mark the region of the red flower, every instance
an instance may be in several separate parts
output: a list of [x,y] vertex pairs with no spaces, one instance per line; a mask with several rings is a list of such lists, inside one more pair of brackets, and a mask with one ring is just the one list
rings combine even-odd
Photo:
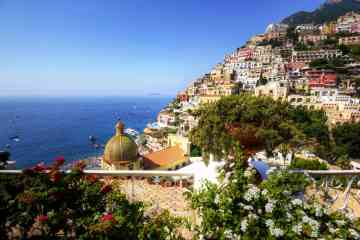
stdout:
[[101,222],[115,222],[115,220],[112,214],[111,213],[107,213],[103,215],[100,219]]
[[107,185],[102,186],[101,190],[99,191],[104,194],[110,192],[112,189],[111,185],[105,184]]
[[46,215],[40,215],[36,217],[35,220],[35,221],[42,222],[42,223],[48,221],[48,216]]
[[62,174],[58,171],[53,171],[49,174],[50,176],[50,180],[55,183],[57,183],[61,178]]
[[34,167],[31,169],[34,170],[36,172],[43,172],[47,170],[47,169],[46,165],[42,162],[38,164]]
[[62,166],[64,164],[65,160],[66,159],[62,156],[60,156],[56,158],[55,161],[55,165],[58,167]]

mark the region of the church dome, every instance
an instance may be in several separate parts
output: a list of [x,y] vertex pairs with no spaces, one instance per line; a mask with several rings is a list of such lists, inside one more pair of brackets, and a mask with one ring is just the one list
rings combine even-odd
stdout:
[[120,169],[129,168],[130,163],[134,164],[138,159],[138,149],[136,143],[128,136],[124,132],[124,125],[120,120],[116,125],[116,133],[107,143],[105,147],[104,153],[103,160],[107,165],[114,166],[111,168]]

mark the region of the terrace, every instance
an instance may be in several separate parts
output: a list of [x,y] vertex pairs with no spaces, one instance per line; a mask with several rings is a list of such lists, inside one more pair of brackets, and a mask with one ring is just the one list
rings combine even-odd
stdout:
[[[134,171],[120,170],[107,171],[101,170],[83,170],[84,175],[91,176],[95,175],[103,181],[112,184],[114,191],[118,190],[126,195],[126,197],[131,203],[140,202],[144,202],[146,209],[145,215],[151,216],[166,210],[173,216],[185,219],[194,226],[201,222],[201,217],[198,212],[191,208],[184,194],[189,190],[198,188],[200,184],[196,182],[196,173],[191,172],[165,171],[146,171],[138,170]],[[328,207],[333,211],[338,211],[346,214],[350,214],[355,217],[360,217],[360,195],[359,184],[360,170],[327,170],[321,171],[299,170],[289,170],[291,173],[304,175],[311,179],[312,183],[306,190],[303,200],[316,199],[324,205]],[[179,231],[184,239],[192,239],[193,235],[192,231],[186,228],[180,228]],[[0,175],[17,175],[22,173],[22,170],[0,170]],[[64,173],[71,174],[70,169]]]
[[[197,178],[195,173],[191,171],[177,171],[121,170],[84,170],[84,175],[94,175],[107,180],[111,179],[111,182],[116,184],[117,189],[124,193],[130,201],[142,201],[151,206],[150,210],[157,210],[166,209],[176,216],[186,217],[192,221],[196,220],[195,212],[186,204],[184,193],[194,187],[198,188],[202,185],[194,181],[203,181],[203,177]],[[360,218],[360,170],[288,170],[292,173],[303,174],[312,180],[314,189],[308,189],[308,197],[324,196],[326,195],[328,199],[327,204],[332,204],[335,210],[344,210],[353,212]],[[0,170],[0,175],[15,175],[22,174],[22,170]],[[64,172],[70,173],[71,169]]]

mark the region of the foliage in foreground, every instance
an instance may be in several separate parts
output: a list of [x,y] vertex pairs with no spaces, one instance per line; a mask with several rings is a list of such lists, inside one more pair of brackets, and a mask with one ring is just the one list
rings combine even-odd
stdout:
[[229,240],[240,239],[244,240],[277,239],[289,240],[306,239],[359,239],[359,220],[355,220],[351,215],[345,215],[339,212],[332,212],[318,203],[302,200],[302,193],[308,183],[307,179],[302,175],[291,174],[287,171],[270,173],[270,178],[259,185],[255,184],[253,170],[249,169],[245,171],[242,163],[231,164],[231,170],[226,173],[224,182],[220,185],[206,183],[201,190],[189,193],[188,197],[192,203],[192,207],[198,211],[202,220],[200,225],[196,229],[198,237],[205,239],[216,239]]
[[146,216],[144,204],[140,202],[129,202],[121,192],[112,189],[112,184],[100,181],[94,176],[86,176],[82,173],[85,166],[82,162],[78,163],[71,173],[65,175],[58,170],[64,162],[64,158],[59,158],[52,167],[48,168],[41,164],[31,169],[25,170],[21,176],[2,176],[0,188],[0,238],[7,239],[135,239],[181,239],[176,230],[181,225],[181,220],[173,218],[166,212],[152,216]]

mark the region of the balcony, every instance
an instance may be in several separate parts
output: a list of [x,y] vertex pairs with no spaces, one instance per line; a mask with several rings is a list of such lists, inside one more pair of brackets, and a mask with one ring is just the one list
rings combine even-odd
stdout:
[[[187,191],[201,186],[197,182],[197,173],[187,172],[163,171],[114,171],[92,170],[83,170],[85,176],[96,176],[106,183],[111,183],[115,190],[124,193],[130,203],[144,202],[146,208],[145,215],[150,216],[168,209],[170,215],[184,219],[193,226],[201,223],[201,218],[198,212],[190,207],[189,203],[184,195]],[[360,217],[360,197],[359,182],[360,171],[356,170],[330,170],[318,171],[296,170],[289,170],[289,172],[296,174],[302,174],[308,177],[312,183],[306,190],[304,196],[304,200],[311,200],[316,199],[329,208],[334,212],[338,211],[357,218]],[[182,226],[179,231],[184,239],[192,239],[194,236],[192,231]],[[0,175],[17,175],[23,172],[20,170],[0,170]],[[71,174],[71,171],[66,171],[65,174]]]

